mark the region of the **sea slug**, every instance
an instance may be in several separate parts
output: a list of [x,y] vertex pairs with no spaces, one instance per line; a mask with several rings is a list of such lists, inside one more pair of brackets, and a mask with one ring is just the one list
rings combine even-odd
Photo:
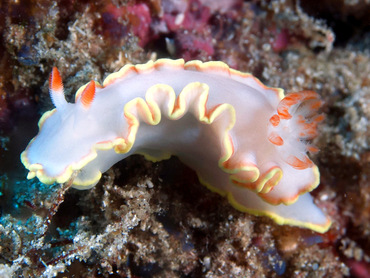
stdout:
[[319,169],[307,156],[308,151],[314,152],[318,149],[308,142],[317,135],[316,127],[324,117],[317,113],[321,103],[316,92],[304,91],[285,95],[282,89],[266,87],[252,75],[231,69],[223,62],[207,62],[161,59],[141,65],[126,65],[119,71],[108,76],[102,85],[93,81],[77,90],[74,103],[68,103],[64,97],[62,81],[58,70],[54,68],[50,77],[50,95],[56,108],[45,113],[39,121],[39,132],[21,155],[22,162],[29,171],[28,178],[38,177],[42,183],[67,182],[73,173],[78,172],[72,186],[79,189],[91,189],[100,179],[102,174],[117,162],[135,153],[142,154],[149,160],[156,161],[168,158],[173,155],[195,170],[201,182],[211,190],[225,196],[236,209],[254,214],[269,216],[279,224],[289,224],[308,228],[318,232],[326,232],[331,222],[314,203],[309,192],[319,185]]

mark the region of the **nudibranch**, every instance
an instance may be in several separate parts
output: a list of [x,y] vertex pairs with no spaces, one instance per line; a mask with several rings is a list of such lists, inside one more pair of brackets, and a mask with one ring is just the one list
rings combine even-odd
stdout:
[[239,210],[253,214],[269,216],[277,223],[305,227],[321,233],[327,231],[331,222],[314,203],[309,192],[319,185],[319,168],[307,157],[307,152],[314,152],[318,149],[309,143],[317,134],[317,125],[324,117],[317,113],[321,103],[317,94],[309,90],[285,95],[282,89],[267,87],[250,74],[231,69],[223,62],[208,62],[161,59],[138,65],[126,65],[119,71],[108,76],[102,85],[92,81],[78,90],[75,96],[75,103],[68,103],[64,96],[61,76],[55,67],[52,71],[49,82],[51,99],[56,108],[43,114],[39,122],[39,132],[21,155],[22,162],[29,171],[27,178],[37,177],[41,182],[48,184],[55,182],[63,183],[70,179],[73,173],[77,173],[72,185],[79,190],[93,187],[100,179],[103,173],[117,162],[133,154],[141,154],[151,161],[166,159],[173,155],[195,170],[202,184],[211,190],[227,197],[231,204]]

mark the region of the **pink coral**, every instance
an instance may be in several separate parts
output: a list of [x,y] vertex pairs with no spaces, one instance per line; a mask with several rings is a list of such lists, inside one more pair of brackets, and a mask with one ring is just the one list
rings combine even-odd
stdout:
[[113,4],[109,4],[105,7],[103,15],[103,21],[104,33],[109,36],[110,35],[114,37],[123,37],[127,35],[126,28],[122,23],[124,20],[128,20],[130,24],[128,25],[131,30],[139,39],[139,45],[143,48],[151,38],[150,33],[150,25],[152,20],[149,7],[143,3],[138,4],[130,5],[119,7],[117,7]]

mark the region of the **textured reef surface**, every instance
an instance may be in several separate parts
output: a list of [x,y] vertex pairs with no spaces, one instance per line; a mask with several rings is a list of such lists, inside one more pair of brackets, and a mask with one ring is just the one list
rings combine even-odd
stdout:
[[[129,0],[95,1],[1,1],[0,7],[0,206],[0,277],[344,277],[370,277],[370,128],[370,33],[367,1],[343,1],[324,0],[314,5],[310,1],[172,0],[133,1]],[[306,229],[277,225],[266,217],[256,217],[237,211],[223,198],[201,186],[195,173],[175,158],[153,164],[138,154],[120,162],[103,175],[102,179],[92,190],[80,191],[58,184],[47,186],[35,180],[26,180],[26,172],[19,159],[20,154],[37,131],[37,121],[42,113],[52,108],[48,92],[48,75],[54,65],[61,71],[69,101],[80,86],[92,79],[102,81],[107,74],[117,70],[127,63],[142,63],[162,57],[222,61],[239,70],[250,72],[267,85],[294,91],[308,89],[318,92],[324,102],[322,110],[327,116],[314,143],[322,150],[311,157],[320,168],[321,184],[313,193],[316,202],[334,222],[326,234],[318,234]]]

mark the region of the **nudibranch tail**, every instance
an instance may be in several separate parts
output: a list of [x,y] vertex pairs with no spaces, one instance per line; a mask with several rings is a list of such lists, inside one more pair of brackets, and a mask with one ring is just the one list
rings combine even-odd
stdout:
[[60,110],[64,109],[64,108],[67,104],[67,102],[64,95],[64,91],[63,86],[62,79],[58,70],[56,67],[53,67],[52,73],[50,74],[49,81],[49,91],[51,99],[55,107]]
[[233,206],[242,211],[272,217],[277,223],[306,227],[319,232],[324,232],[330,227],[330,222],[315,204],[308,192],[319,184],[319,172],[317,167],[307,156],[306,152],[317,152],[317,148],[307,142],[317,136],[317,126],[324,116],[316,114],[321,104],[316,93],[308,91],[288,94],[284,99],[283,89],[267,87],[250,74],[233,70],[221,62],[206,62],[163,59],[141,65],[126,65],[119,72],[109,75],[104,81],[102,86],[93,81],[81,87],[75,95],[75,103],[68,103],[64,97],[62,81],[57,69],[53,68],[50,78],[50,94],[56,109],[46,112],[39,121],[39,132],[21,155],[22,162],[29,171],[28,179],[36,177],[43,183],[66,182],[74,172],[78,172],[73,187],[80,189],[89,189],[98,182],[102,174],[117,162],[133,154],[142,154],[148,159],[156,161],[175,155],[195,170],[203,184],[213,191],[227,197]]

